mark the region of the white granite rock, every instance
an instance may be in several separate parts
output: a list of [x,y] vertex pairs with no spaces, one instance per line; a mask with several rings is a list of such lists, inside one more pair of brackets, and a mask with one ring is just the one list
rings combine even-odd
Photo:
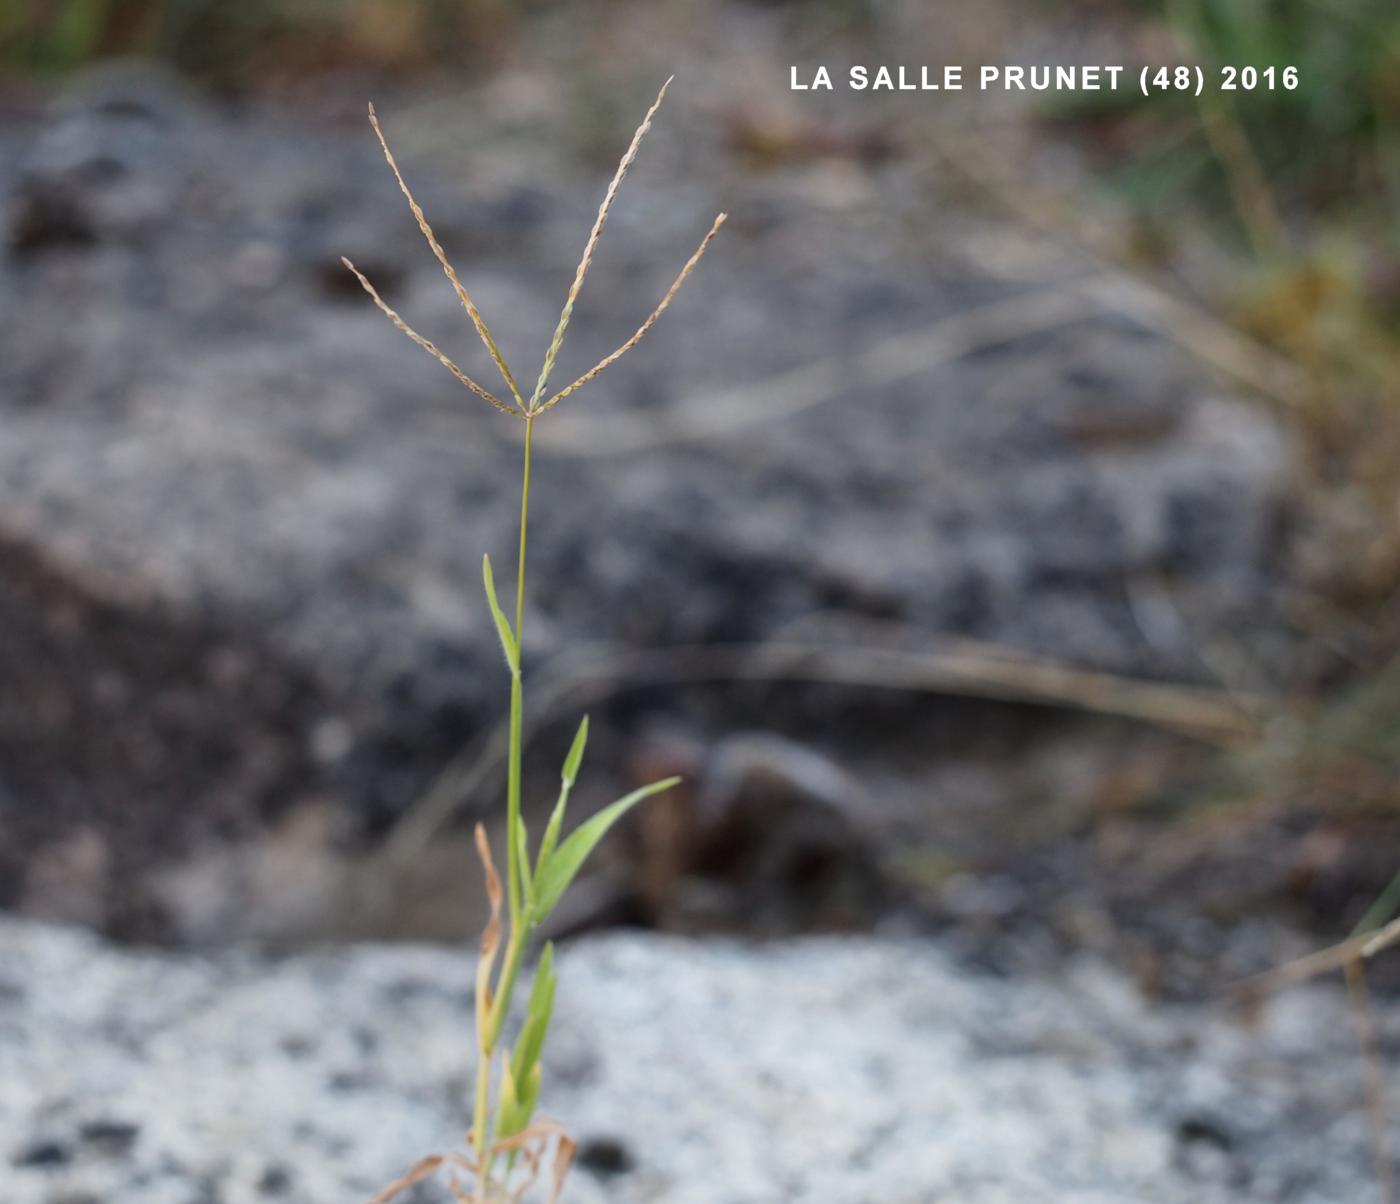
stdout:
[[[1352,1022],[1341,991],[1317,986],[1279,998],[1256,1028],[1242,1028],[1219,1006],[1155,1008],[1109,966],[1069,963],[1055,982],[992,978],[956,963],[929,943],[826,938],[763,946],[615,934],[569,945],[563,953],[556,1037],[547,1056],[545,1107],[581,1139],[581,1160],[565,1195],[574,1204],[797,1204],[911,1204],[945,1200],[965,1204],[1199,1204],[1364,1202],[1375,1193]],[[280,1200],[349,1204],[366,1198],[418,1158],[462,1140],[472,1071],[468,952],[417,946],[363,946],[272,960],[252,953],[156,954],[117,949],[81,932],[0,920],[0,1198],[7,1204],[242,1204]],[[1400,1010],[1382,1008],[1382,1029],[1400,1036]],[[420,1188],[414,1204],[448,1197]]]

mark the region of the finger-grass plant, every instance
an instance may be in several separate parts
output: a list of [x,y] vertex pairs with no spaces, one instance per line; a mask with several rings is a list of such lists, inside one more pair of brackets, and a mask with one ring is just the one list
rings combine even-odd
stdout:
[[[552,1015],[556,981],[552,946],[546,945],[536,965],[523,1021],[509,1050],[504,1043],[512,999],[533,933],[555,908],[598,842],[631,807],[677,783],[675,777],[653,783],[620,798],[564,837],[565,811],[584,753],[589,725],[585,716],[563,764],[557,803],[533,852],[521,811],[524,605],[533,430],[536,419],[596,377],[635,346],[660,318],[726,218],[721,213],[652,313],[629,339],[572,383],[550,395],[547,388],[578,297],[617,192],[665,94],[668,80],[637,130],[604,195],[533,389],[527,398],[404,180],[371,105],[368,116],[387,160],[423,234],[507,387],[505,399],[488,391],[431,342],[409,327],[347,258],[343,261],[392,324],[441,362],[463,386],[500,411],[524,422],[521,498],[513,622],[499,602],[489,556],[483,558],[484,591],[509,671],[509,742],[506,809],[506,879],[504,893],[484,830],[479,824],[474,835],[485,873],[490,915],[481,940],[476,976],[475,1020],[478,1057],[469,1152],[429,1156],[375,1198],[375,1204],[392,1199],[411,1186],[446,1169],[455,1199],[473,1204],[520,1199],[537,1178],[547,1146],[554,1144],[550,1199],[556,1199],[572,1157],[573,1143],[557,1125],[534,1119],[541,1083],[540,1056]],[[460,1184],[457,1173],[466,1171],[475,1187],[470,1193]]]

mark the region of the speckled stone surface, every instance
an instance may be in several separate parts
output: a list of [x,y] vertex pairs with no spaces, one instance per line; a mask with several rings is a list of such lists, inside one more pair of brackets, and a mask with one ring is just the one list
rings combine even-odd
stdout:
[[[566,1194],[576,1204],[746,1204],[958,1201],[962,1204],[1331,1204],[1372,1199],[1374,1186],[1351,1019],[1341,990],[1315,986],[1281,998],[1248,1030],[1215,1006],[1153,1008],[1109,966],[1069,962],[1055,981],[992,978],[956,964],[928,943],[819,939],[759,947],[618,934],[567,946],[563,956],[558,1028],[547,1058],[546,1109],[579,1137],[583,1156]],[[426,1152],[451,1148],[464,1132],[472,1064],[468,955],[446,948],[363,946],[272,961],[250,953],[159,955],[118,950],[73,930],[0,922],[0,1176],[7,1204],[250,1204],[281,1199],[329,1204],[363,1200]],[[1400,1034],[1400,1015],[1387,1006],[1379,1019],[1387,1034]],[[428,1188],[415,1201],[446,1199]]]

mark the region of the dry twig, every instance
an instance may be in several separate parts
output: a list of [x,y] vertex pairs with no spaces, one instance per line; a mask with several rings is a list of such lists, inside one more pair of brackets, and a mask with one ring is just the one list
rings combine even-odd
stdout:
[[[1252,737],[1258,730],[1251,709],[1268,710],[1265,700],[1251,697],[1243,700],[1216,690],[1142,681],[1073,667],[993,644],[951,640],[929,650],[795,641],[721,645],[685,645],[646,649],[625,649],[605,644],[587,648],[542,668],[531,715],[535,729],[564,709],[658,682],[806,681],[1064,707],[1148,722],[1212,744],[1230,745]],[[426,793],[401,818],[384,845],[383,857],[401,864],[413,860],[468,800],[482,791],[497,772],[506,749],[506,724],[488,731],[450,763]]]

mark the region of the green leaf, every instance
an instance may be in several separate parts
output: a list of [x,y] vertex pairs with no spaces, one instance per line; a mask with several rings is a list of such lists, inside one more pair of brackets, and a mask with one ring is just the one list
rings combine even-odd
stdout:
[[[542,1078],[541,1068],[537,1064],[523,1083],[518,1086],[516,1102],[508,1121],[509,1125],[503,1120],[497,1125],[497,1138],[508,1138],[516,1135],[524,1130],[529,1124],[534,1114],[539,1097]],[[514,1148],[507,1154],[507,1167],[512,1170],[520,1151]]]
[[521,1118],[520,1101],[515,1079],[510,1062],[510,1058],[503,1059],[497,1106],[497,1136],[503,1138],[514,1136],[525,1126]]
[[518,1127],[522,1130],[531,1122],[539,1096],[542,1079],[542,1070],[539,1064],[535,1064],[520,1089],[517,1110]]
[[563,786],[542,838],[536,868],[536,881],[542,875],[555,850],[567,803],[569,791],[567,786]]
[[487,598],[498,632],[507,663],[513,673],[519,672],[519,654],[516,640],[509,623],[498,601],[489,556],[483,556],[483,576]]
[[528,833],[524,820],[517,817],[517,822],[514,829],[514,839],[516,844],[519,869],[527,908],[533,904],[534,892],[528,854]]
[[539,1059],[552,1015],[556,983],[556,977],[553,971],[553,946],[550,942],[545,947],[536,968],[525,1020],[512,1057],[512,1074],[517,1083],[527,1082]]
[[552,856],[557,844],[570,792],[574,784],[580,767],[588,737],[588,717],[584,716],[565,760],[561,776],[561,786],[558,800],[548,822],[541,843],[536,872],[537,877]]
[[534,919],[538,922],[546,918],[555,907],[593,849],[614,824],[633,807],[645,799],[672,787],[680,781],[680,777],[672,777],[638,789],[600,811],[574,831],[541,866],[536,877],[536,898]]
[[572,788],[575,783],[587,743],[589,724],[588,716],[584,715],[564,763],[562,771],[562,780],[566,787]]
[[552,1006],[557,978],[554,972],[554,946],[552,941],[545,944],[537,963],[527,1008],[527,1016],[542,1015],[547,1023]]

